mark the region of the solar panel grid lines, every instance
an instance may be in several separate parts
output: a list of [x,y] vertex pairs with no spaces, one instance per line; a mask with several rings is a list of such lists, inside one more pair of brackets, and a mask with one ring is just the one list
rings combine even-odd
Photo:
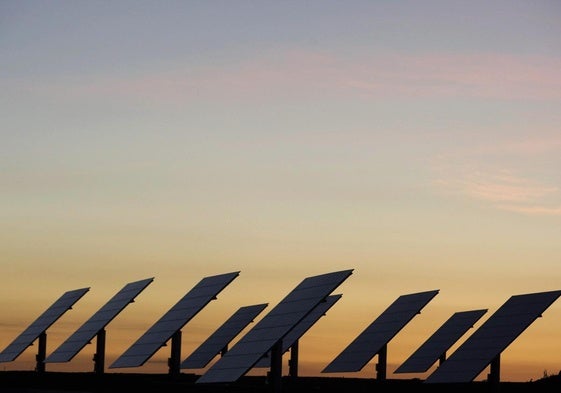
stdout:
[[235,381],[245,374],[297,324],[302,320],[323,300],[337,287],[352,274],[353,270],[349,269],[306,278],[298,285],[248,332],[222,357],[215,363],[198,379],[195,383],[222,383]]
[[425,383],[465,383],[473,381],[495,359],[554,302],[561,296],[561,290],[511,296],[496,312],[492,315],[431,374],[426,378]]
[[0,354],[0,362],[9,362],[14,360],[42,334],[80,299],[88,292],[90,288],[82,288],[65,292],[33,322],[4,349]]
[[173,306],[142,335],[122,354],[111,364],[109,368],[116,368],[137,367],[142,365],[163,346],[176,333],[201,310],[210,302],[215,299],[217,295],[237,277],[238,277],[240,272],[234,272],[221,274],[204,278],[190,290]]
[[129,304],[133,302],[134,298],[148,286],[155,278],[149,278],[133,282],[127,284],[84,323],[53,352],[45,359],[45,363],[68,362],[102,330],[112,320]]
[[409,294],[400,296],[381,314],[369,325],[341,352],[320,372],[324,373],[345,372],[358,372],[411,320],[439,293],[439,289],[422,292]]
[[393,372],[395,373],[420,373],[425,372],[458,340],[487,312],[487,309],[456,312],[446,321],[409,357]]
[[[325,300],[321,302],[299,323],[284,337],[283,336],[282,349],[283,354],[289,350],[295,343],[298,340],[339,300],[343,296],[340,294],[328,296]],[[254,367],[264,368],[270,366],[270,359],[266,354]]]
[[269,305],[266,303],[241,307],[229,318],[210,336],[198,347],[181,363],[180,368],[191,369],[200,369],[206,367],[216,355],[218,355],[235,337],[265,309]]

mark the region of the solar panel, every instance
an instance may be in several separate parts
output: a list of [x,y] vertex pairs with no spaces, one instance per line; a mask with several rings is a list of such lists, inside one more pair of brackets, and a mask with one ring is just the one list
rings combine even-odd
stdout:
[[228,285],[239,275],[239,272],[233,272],[204,278],[194,287],[154,324],[134,343],[118,358],[113,363],[109,368],[137,367],[142,365],[177,332],[190,320],[211,301]]
[[254,320],[254,318],[266,308],[268,303],[249,306],[241,307],[227,320],[192,353],[181,364],[180,368],[197,369],[204,368],[217,355],[226,348],[231,341],[250,323]]
[[112,320],[129,304],[134,301],[134,298],[152,282],[154,278],[149,278],[127,284],[103,306],[94,314],[51,354],[45,359],[45,363],[65,362],[69,361],[102,330]]
[[259,360],[263,356],[282,340],[294,326],[304,319],[308,314],[338,286],[352,274],[352,270],[345,270],[306,278],[248,332],[221,358],[213,365],[195,383],[211,383],[232,382],[237,380],[253,367]]
[[472,381],[511,343],[532,323],[561,295],[561,291],[544,292],[512,296],[482,325],[444,362],[424,381],[427,383],[463,383]]
[[359,371],[410,321],[415,315],[419,314],[421,309],[438,294],[439,290],[432,290],[432,291],[403,295],[397,299],[375,320],[358,336],[329,364],[322,371],[322,373],[341,372],[355,372]]
[[65,292],[65,293],[48,308],[32,323],[4,349],[0,354],[0,362],[9,362],[14,360],[42,334],[57,320],[68,310],[70,310],[74,304],[88,292],[90,288],[83,288]]
[[420,373],[425,372],[440,358],[445,355],[446,351],[470,329],[487,311],[485,308],[481,310],[477,310],[458,312],[455,313],[436,331],[407,359],[393,372],[395,373]]
[[[341,294],[329,296],[323,301],[318,304],[303,320],[299,323],[283,338],[282,353],[286,352],[330,309],[342,296]],[[265,356],[253,367],[260,367],[258,368],[270,367],[271,363],[269,356]]]

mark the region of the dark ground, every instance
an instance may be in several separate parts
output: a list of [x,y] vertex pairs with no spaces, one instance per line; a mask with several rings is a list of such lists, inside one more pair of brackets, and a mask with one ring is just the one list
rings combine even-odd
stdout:
[[[30,371],[1,371],[0,376],[0,393],[111,393],[115,392],[194,393],[223,393],[227,392],[252,393],[272,393],[273,389],[264,377],[254,377],[246,376],[232,384],[196,384],[197,375],[183,374],[175,377],[165,374],[147,374],[107,373],[103,375],[97,375],[93,373],[77,373],[47,372],[40,374]],[[454,392],[487,392],[516,393],[561,392],[561,376],[554,376],[531,382],[501,382],[497,389],[484,382],[475,382],[457,385],[441,384],[425,384],[419,379],[378,381],[374,379],[355,378],[301,377],[294,379],[283,377],[281,388],[282,393],[356,393],[415,392],[427,393]]]

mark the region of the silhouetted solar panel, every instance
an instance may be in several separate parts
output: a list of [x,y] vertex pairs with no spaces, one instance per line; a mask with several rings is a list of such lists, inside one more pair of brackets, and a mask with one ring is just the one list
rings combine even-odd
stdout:
[[485,368],[532,323],[561,295],[561,291],[544,292],[512,296],[459,347],[424,381],[428,383],[464,383],[473,381]]
[[42,334],[81,298],[89,291],[89,287],[66,292],[47,309],[0,353],[0,362],[9,362],[14,360]]
[[210,336],[189,356],[181,363],[181,368],[198,369],[206,367],[209,362],[222,351],[226,349],[228,345],[247,325],[253,321],[255,317],[267,307],[267,303],[256,305],[241,307]]
[[204,278],[194,287],[151,327],[117,359],[113,363],[109,368],[137,367],[142,365],[177,332],[213,299],[240,274],[238,272],[234,272]]
[[322,373],[341,372],[355,372],[359,371],[411,320],[415,315],[419,314],[421,309],[438,294],[439,290],[435,290],[413,294],[402,295],[393,303],[357,337],[329,364],[322,371]]
[[68,362],[104,328],[112,320],[129,304],[134,301],[134,298],[152,282],[154,278],[150,278],[127,284],[79,328],[51,354],[45,360],[46,363],[62,362]]
[[445,355],[446,351],[470,329],[487,311],[482,309],[455,313],[436,331],[406,360],[395,370],[395,373],[420,373],[425,372],[440,358]]
[[[325,301],[320,302],[310,313],[287,334],[283,339],[282,354],[286,352],[330,309],[343,295],[339,294],[337,295],[331,295],[327,297]],[[271,362],[270,357],[266,356],[259,361],[254,367],[269,367]]]
[[252,368],[259,360],[263,356],[282,340],[290,331],[296,325],[301,321],[323,300],[339,285],[352,274],[352,270],[345,270],[306,278],[246,334],[221,358],[198,379],[195,383],[211,383],[232,382],[237,380]]

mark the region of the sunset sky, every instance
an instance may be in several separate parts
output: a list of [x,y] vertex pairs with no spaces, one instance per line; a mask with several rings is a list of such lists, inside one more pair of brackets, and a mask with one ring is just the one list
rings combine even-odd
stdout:
[[[0,261],[0,351],[65,291],[90,286],[90,291],[48,331],[48,355],[127,283],[154,276],[154,281],[107,328],[107,366],[204,277],[237,271],[241,274],[183,329],[183,359],[239,307],[268,302],[262,317],[306,277],[350,268],[354,272],[335,292],[344,296],[300,341],[300,375],[316,375],[400,295],[438,289],[440,293],[388,344],[388,378],[426,378],[434,369],[424,374],[396,374],[392,372],[456,311],[488,308],[476,329],[512,295],[561,289],[561,1],[520,1],[30,1],[0,0]],[[561,299],[501,354],[501,379],[523,382],[561,371]],[[92,370],[95,344],[87,346],[69,363],[47,365],[47,370]],[[168,345],[141,367],[117,372],[167,372]],[[0,364],[0,370],[33,370],[36,344],[13,362]],[[376,356],[361,372],[341,375],[375,377]]]

